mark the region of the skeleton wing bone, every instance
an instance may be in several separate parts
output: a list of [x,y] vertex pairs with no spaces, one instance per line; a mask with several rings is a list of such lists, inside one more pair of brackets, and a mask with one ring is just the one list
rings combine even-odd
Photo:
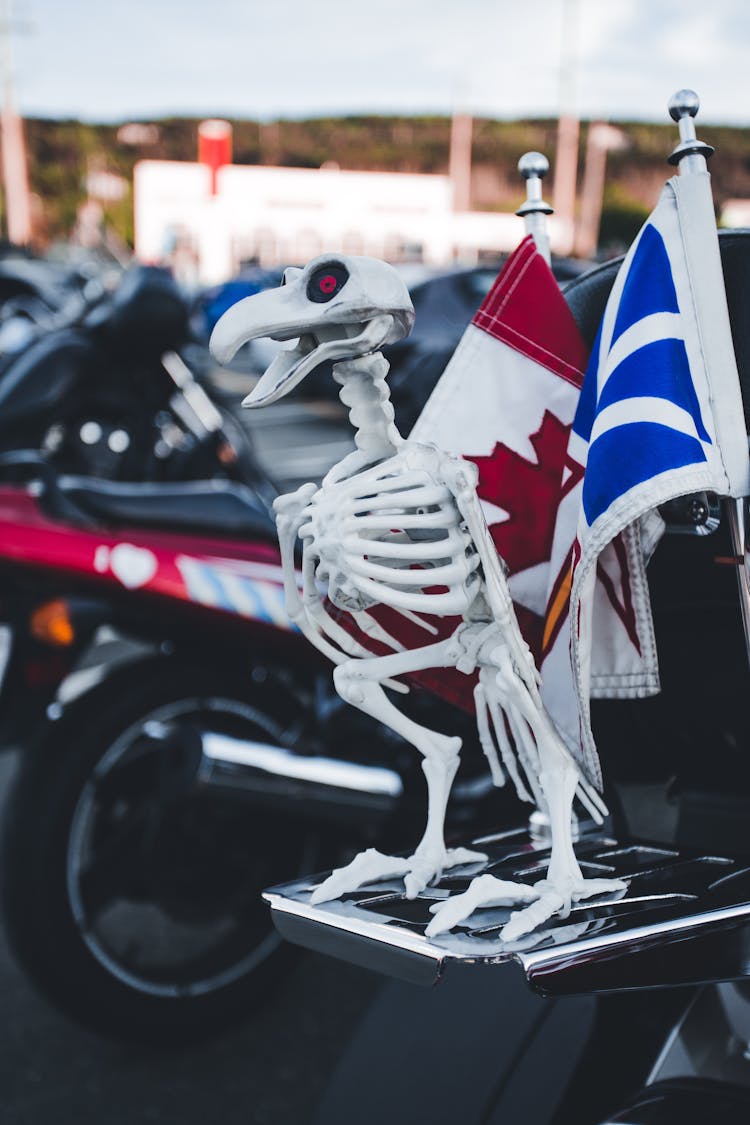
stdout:
[[[552,724],[544,708],[539,690],[540,678],[529,649],[520,633],[504,568],[493,543],[476,490],[477,470],[473,464],[451,454],[439,453],[441,477],[452,491],[457,505],[477,550],[483,569],[487,601],[495,619],[503,627],[503,639],[510,651],[515,670],[528,690],[529,700],[545,723]],[[608,812],[597,790],[584,775],[576,761],[575,765],[579,775],[578,796],[596,821],[600,823]],[[560,748],[570,757],[559,738]]]

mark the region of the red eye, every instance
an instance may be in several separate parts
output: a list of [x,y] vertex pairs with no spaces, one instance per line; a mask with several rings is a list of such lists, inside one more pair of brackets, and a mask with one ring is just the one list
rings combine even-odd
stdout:
[[307,283],[306,294],[308,299],[315,303],[326,303],[339,293],[348,280],[349,274],[343,263],[329,261],[319,266],[311,272]]

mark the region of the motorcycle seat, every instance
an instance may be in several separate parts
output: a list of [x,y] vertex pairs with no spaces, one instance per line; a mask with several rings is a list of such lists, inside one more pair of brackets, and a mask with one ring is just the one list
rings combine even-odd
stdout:
[[96,304],[85,316],[84,325],[98,338],[102,339],[111,354],[140,358],[155,355],[181,347],[188,335],[189,311],[187,301],[169,272],[161,267],[137,265],[127,270],[115,292],[108,298]]
[[42,334],[19,353],[0,358],[0,428],[3,434],[3,447],[7,448],[7,435],[15,436],[16,427],[25,425],[41,417],[59,418],[61,406],[84,373],[89,374],[95,367],[96,351],[91,341],[78,328],[65,328]]
[[276,542],[276,531],[273,517],[260,503],[249,488],[243,484],[221,480],[194,481],[166,483],[115,482],[70,475],[58,478],[56,489],[47,496],[48,507],[55,507],[55,492],[65,503],[66,514],[72,505],[87,520],[103,525],[151,528],[233,538],[260,538]]
[[[719,241],[732,334],[748,430],[750,431],[750,319],[747,314],[747,294],[750,290],[750,229],[719,231]],[[593,345],[609,294],[622,261],[618,258],[591,269],[563,287],[563,293],[584,339],[589,346]]]

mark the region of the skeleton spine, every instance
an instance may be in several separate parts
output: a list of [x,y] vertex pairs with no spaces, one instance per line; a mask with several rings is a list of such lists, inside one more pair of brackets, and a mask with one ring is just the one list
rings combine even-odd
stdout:
[[354,441],[358,449],[376,459],[392,456],[404,442],[394,423],[394,412],[386,379],[389,366],[382,354],[376,353],[338,363],[333,368],[333,377],[341,387],[339,394],[340,401],[349,411],[350,422],[355,429]]

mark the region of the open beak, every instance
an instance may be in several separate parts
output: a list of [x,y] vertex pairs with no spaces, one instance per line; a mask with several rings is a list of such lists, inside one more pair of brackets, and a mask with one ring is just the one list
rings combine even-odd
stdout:
[[262,337],[283,341],[295,341],[293,346],[279,353],[241,405],[251,407],[261,407],[278,400],[299,384],[305,376],[323,362],[353,357],[379,348],[386,342],[393,320],[389,314],[374,315],[370,320],[351,323],[337,323],[331,316],[331,306],[323,305],[318,315],[309,307],[301,312],[299,306],[299,290],[294,286],[283,286],[246,297],[229,308],[217,322],[210,340],[210,351],[219,363],[227,363],[244,343]]
[[332,329],[321,329],[320,334],[307,331],[298,338],[295,346],[278,354],[250,393],[242,402],[243,407],[261,407],[276,401],[288,393],[325,359],[333,360],[349,353],[350,342],[362,328],[358,325],[340,327],[335,336],[327,340],[320,338],[330,333]]
[[293,287],[282,286],[277,288],[265,290],[241,300],[232,306],[221,316],[212,333],[209,346],[214,357],[222,365],[230,361],[242,345],[253,339],[268,337],[277,340],[293,340],[306,330],[306,324],[301,323],[296,292]]

